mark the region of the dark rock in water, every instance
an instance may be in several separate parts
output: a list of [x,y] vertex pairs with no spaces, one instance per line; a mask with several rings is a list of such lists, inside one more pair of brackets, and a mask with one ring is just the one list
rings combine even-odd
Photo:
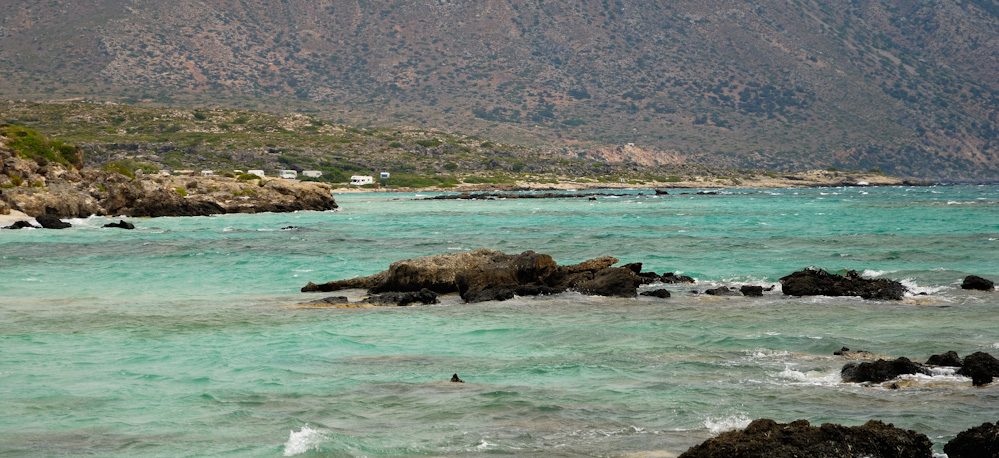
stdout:
[[473,303],[489,301],[503,301],[511,299],[517,296],[523,297],[532,296],[557,294],[563,291],[559,289],[545,286],[533,285],[502,285],[487,287],[485,289],[466,292],[463,298],[467,303]]
[[994,282],[978,276],[970,275],[963,280],[961,287],[966,290],[973,290],[994,291]]
[[958,354],[954,351],[949,351],[943,354],[936,354],[931,356],[927,361],[927,365],[942,366],[961,367],[963,364],[962,360]]
[[992,458],[999,457],[999,423],[995,424],[986,422],[981,425],[962,432],[944,446],[944,451],[949,458]]
[[743,294],[739,291],[724,287],[717,287],[719,288],[709,289],[705,291],[705,294],[716,296],[742,296]]
[[763,296],[764,288],[760,286],[743,285],[740,289],[741,293],[745,296]]
[[636,276],[632,270],[622,267],[609,267],[595,272],[592,279],[579,282],[574,289],[582,294],[621,297],[636,297],[639,282]]
[[592,196],[587,199],[590,201],[596,201],[597,199],[596,197]]
[[460,379],[456,373],[455,373],[450,380],[450,382],[455,383],[466,383],[461,379]]
[[622,267],[630,270],[637,275],[641,273],[642,265],[644,265],[640,262],[635,262],[637,263],[631,263],[623,265]]
[[372,277],[361,277],[357,278],[329,282],[317,285],[317,284],[310,282],[300,290],[303,292],[328,292],[337,291],[345,289],[369,289],[373,284]]
[[894,360],[886,360],[882,359],[872,362],[848,363],[841,370],[841,375],[843,382],[861,383],[866,382],[880,383],[897,378],[901,375],[910,374],[918,374],[931,375],[930,371],[920,364],[913,362],[907,358],[901,357]]
[[52,215],[44,214],[36,217],[36,221],[44,228],[49,229],[61,229],[70,228],[72,225],[59,219],[58,217]]
[[981,352],[976,352],[965,357],[963,361],[963,365],[957,374],[971,377],[974,386],[983,386],[992,383],[994,378],[999,376],[999,360],[987,353]]
[[654,189],[655,195],[669,195],[669,192],[666,190],[658,189]]
[[661,281],[661,276],[653,272],[637,272],[636,274],[641,285],[656,283]]
[[114,222],[103,225],[104,228],[119,228],[129,230],[135,229],[135,227],[132,223],[126,222],[123,220],[119,220],[118,224]]
[[695,283],[695,281],[692,277],[684,275],[675,275],[675,273],[669,272],[663,274],[660,278],[661,282],[666,284],[689,283]]
[[840,350],[834,351],[833,355],[842,355],[845,353],[851,352],[850,351],[850,349],[846,347],[842,347]]
[[9,226],[3,227],[3,229],[12,229],[17,230],[15,229],[34,228],[39,228],[24,220],[17,221]]
[[745,430],[725,432],[687,450],[678,458],[833,458],[856,457],[897,458],[932,458],[932,444],[927,436],[910,430],[904,430],[876,420],[869,421],[862,426],[850,427],[833,424],[823,424],[819,427],[812,427],[806,419],[784,424],[767,419],[754,420]]
[[815,295],[830,296],[857,296],[867,299],[894,300],[901,300],[907,290],[902,284],[896,281],[885,279],[864,279],[857,272],[852,270],[843,275],[832,274],[820,269],[806,269],[781,278],[784,294],[794,296],[811,296]]
[[668,298],[672,296],[669,291],[665,289],[657,289],[650,291],[645,291],[639,294],[642,296],[647,296],[661,298]]
[[834,351],[834,355],[847,357],[850,358],[873,357],[873,353],[863,350],[855,351],[851,351],[848,347],[843,347],[840,350]]
[[398,292],[386,293],[366,298],[362,303],[384,305],[407,306],[411,304],[418,303],[426,305],[438,303],[438,295],[432,291],[425,288],[417,292]]
[[289,231],[292,230],[300,229],[300,227],[291,225],[291,226],[282,227],[281,230]]
[[344,296],[332,296],[303,303],[305,305],[328,305],[345,304],[349,303],[349,299]]

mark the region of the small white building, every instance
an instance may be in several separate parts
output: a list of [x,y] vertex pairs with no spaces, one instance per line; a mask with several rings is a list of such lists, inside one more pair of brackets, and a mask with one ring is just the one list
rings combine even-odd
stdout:
[[297,177],[297,172],[294,170],[280,170],[278,176],[279,178],[286,179],[296,179]]
[[261,178],[265,178],[265,172],[262,170],[248,170],[247,174],[254,175],[255,175]]
[[214,175],[214,172],[211,170],[203,170],[199,173],[203,176],[210,176]]
[[351,176],[351,180],[350,184],[356,186],[360,186],[368,184],[374,184],[374,178],[371,176],[366,176],[354,175],[356,176]]
[[302,175],[309,178],[318,178],[322,176],[322,172],[321,171],[313,170],[307,170],[302,172]]
[[390,173],[388,172],[381,172],[380,177],[382,179],[386,179],[390,178]]

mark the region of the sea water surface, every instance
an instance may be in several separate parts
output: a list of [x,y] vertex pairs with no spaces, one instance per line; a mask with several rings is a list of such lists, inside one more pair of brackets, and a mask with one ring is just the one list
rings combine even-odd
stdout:
[[[224,456],[247,457],[294,456],[673,456],[725,429],[740,427],[759,417],[859,425],[874,418],[929,435],[939,456],[945,443],[959,432],[997,418],[999,385],[973,389],[968,378],[952,375],[910,378],[899,389],[839,383],[839,370],[846,361],[832,353],[842,347],[919,360],[949,350],[999,354],[999,293],[963,292],[958,285],[968,273],[999,280],[999,187],[956,187],[733,190],[714,195],[653,196],[649,190],[596,199],[514,199],[487,201],[426,201],[413,194],[354,194],[338,196],[339,211],[134,220],[136,231],[100,228],[109,218],[72,219],[72,229],[0,231],[0,456]],[[667,285],[674,297],[625,299],[568,294],[473,304],[446,296],[440,305],[357,309],[301,309],[290,306],[323,296],[298,292],[302,285],[376,273],[398,259],[479,249],[547,252],[563,265],[609,254],[657,272],[678,272],[697,278],[697,285]],[[901,302],[864,301],[858,298],[791,298],[776,289],[759,298],[709,296],[693,293],[721,285],[773,285],[783,276],[808,266],[862,271],[867,276],[902,280],[912,292]],[[446,382],[456,372],[466,384]]]

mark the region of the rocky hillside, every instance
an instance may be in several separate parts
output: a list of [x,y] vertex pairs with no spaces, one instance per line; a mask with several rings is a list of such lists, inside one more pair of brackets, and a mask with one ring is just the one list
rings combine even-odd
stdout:
[[[675,1],[608,0],[588,2],[539,2],[527,0],[357,2],[344,0],[80,1],[18,2],[7,7],[0,28],[0,97],[43,99],[79,97],[189,106],[221,105],[307,111],[323,119],[397,126],[413,125],[480,134],[489,138],[544,147],[561,157],[632,161],[642,165],[697,161],[736,167],[882,169],[890,173],[938,179],[999,179],[999,77],[999,3],[995,0],[911,0]],[[635,152],[615,147],[636,144]]]

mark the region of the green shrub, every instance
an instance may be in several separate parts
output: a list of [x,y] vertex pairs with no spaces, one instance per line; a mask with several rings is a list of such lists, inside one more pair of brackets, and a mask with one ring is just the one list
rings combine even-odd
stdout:
[[19,186],[23,183],[23,179],[19,175],[13,174],[9,175],[9,176],[14,187],[18,187]]
[[83,163],[82,150],[77,146],[69,145],[57,140],[50,140],[37,131],[23,127],[6,124],[0,126],[0,135],[9,138],[8,145],[19,157],[35,161],[41,165],[53,162],[76,168],[81,168]]
[[182,187],[178,187],[174,188],[177,193],[183,197],[187,197],[188,194],[186,190]]
[[125,164],[121,161],[113,161],[104,165],[103,170],[120,174],[126,176],[131,179],[134,179],[134,174],[132,170]]

